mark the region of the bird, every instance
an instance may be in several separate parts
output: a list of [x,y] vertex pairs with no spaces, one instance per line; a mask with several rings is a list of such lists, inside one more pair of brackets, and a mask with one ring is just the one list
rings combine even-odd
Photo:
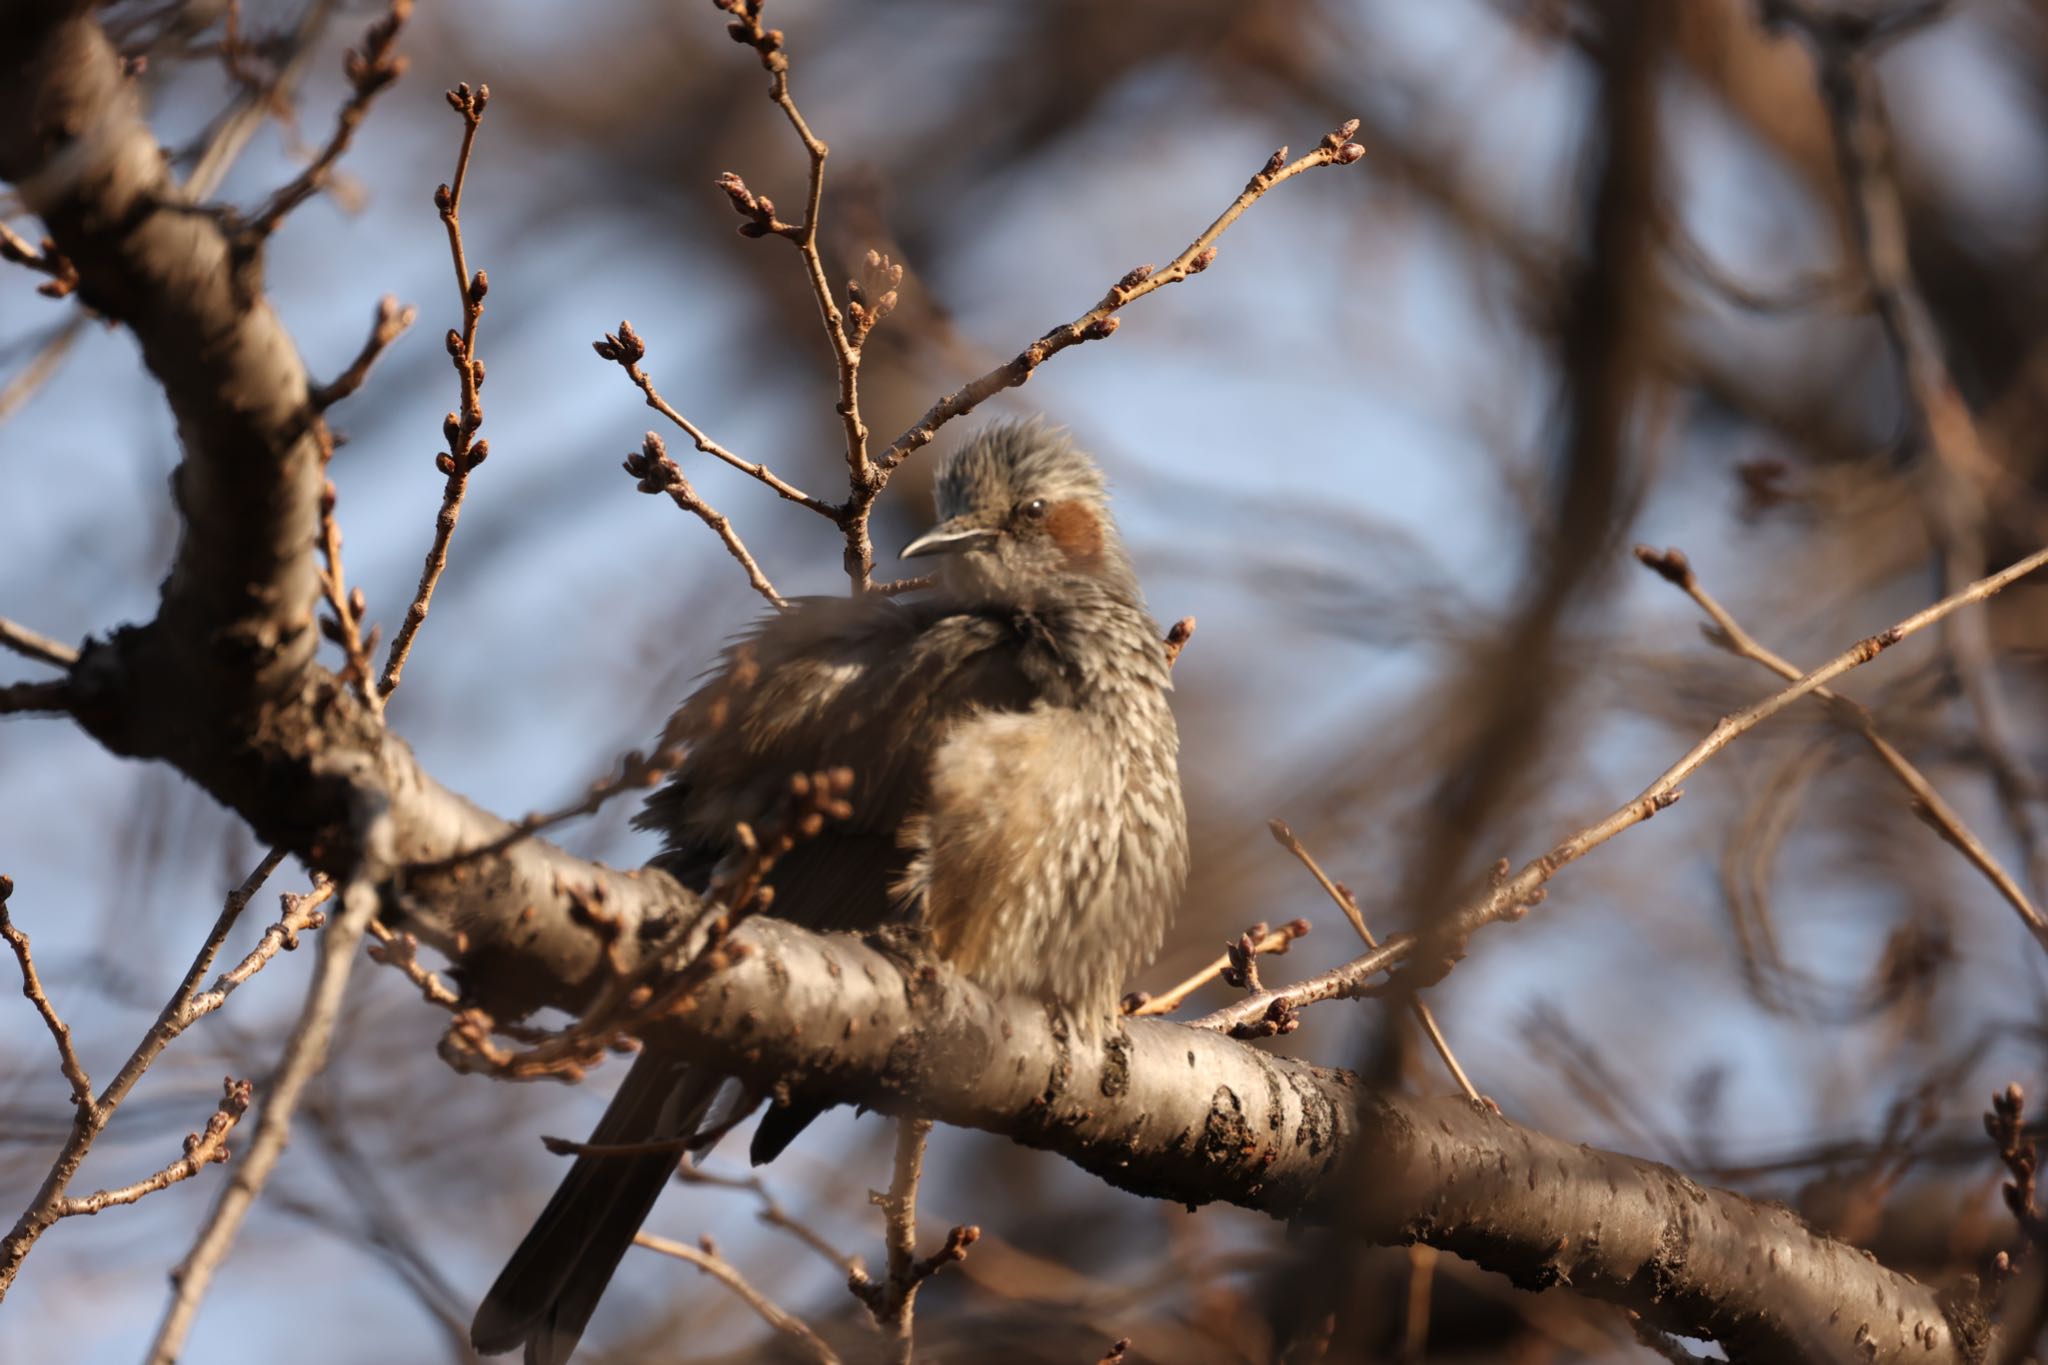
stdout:
[[[922,592],[797,599],[735,640],[663,732],[685,757],[635,821],[664,839],[654,863],[701,892],[742,855],[741,827],[772,821],[794,775],[844,767],[854,774],[849,813],[783,853],[767,875],[773,914],[819,931],[867,931],[897,923],[921,924],[929,950],[990,992],[1056,1004],[1089,1037],[1109,1029],[1125,982],[1159,950],[1184,885],[1189,855],[1171,693],[1171,663],[1112,515],[1103,473],[1066,433],[1035,420],[996,422],[957,447],[935,476],[936,524],[901,550],[904,560],[935,559],[932,585]],[[652,1049],[642,1050],[591,1137],[591,1145],[664,1144],[648,1154],[582,1154],[480,1305],[471,1342],[486,1355],[524,1347],[527,1365],[564,1365],[613,1273],[690,1143],[731,1127],[710,1117],[727,1079]],[[798,1096],[778,1100],[764,1115],[750,1148],[756,1165],[775,1157],[823,1108]]]

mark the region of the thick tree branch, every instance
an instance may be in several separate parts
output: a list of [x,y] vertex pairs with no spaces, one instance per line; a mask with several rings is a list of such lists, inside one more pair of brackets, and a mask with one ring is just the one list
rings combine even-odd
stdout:
[[[1180,1203],[1228,1202],[1281,1217],[1339,1224],[1371,1242],[1422,1242],[1455,1252],[1530,1289],[1560,1285],[1618,1304],[1675,1333],[1717,1337],[1743,1360],[1972,1361],[1970,1310],[1812,1230],[1787,1208],[1700,1186],[1670,1167],[1545,1136],[1460,1099],[1431,1100],[1365,1093],[1351,1074],[1276,1056],[1210,1031],[1135,1017],[1093,1042],[1033,1002],[994,999],[947,968],[904,963],[899,944],[814,934],[768,918],[736,929],[737,960],[660,1032],[659,1044],[739,1075],[786,1082],[804,1093],[991,1131],[1063,1155],[1119,1188]],[[1344,1179],[1351,1168],[1375,1173],[1362,1189]]]
[[[182,204],[115,52],[88,12],[24,1],[0,5],[0,167],[79,268],[82,292],[94,308],[133,330],[177,417],[184,456],[173,485],[185,529],[157,619],[87,646],[67,681],[65,703],[82,725],[113,752],[168,761],[316,870],[344,878],[359,861],[352,810],[366,789],[388,803],[402,863],[431,865],[505,837],[513,828],[435,783],[361,701],[313,661],[318,580],[313,556],[323,478],[305,372],[291,340],[262,294],[257,260],[237,257],[219,222]],[[594,901],[631,926],[664,921],[695,902],[662,873],[618,874],[529,840],[467,866],[428,867],[385,884],[384,896],[420,911],[413,926],[424,942],[464,959],[476,976],[475,1002],[513,1014],[550,1000],[572,1009],[589,998],[606,963],[602,945],[578,916]]]
[[172,483],[184,530],[163,598],[160,638],[183,656],[177,671],[244,698],[286,684],[304,670],[315,652],[313,547],[321,464],[304,368],[290,338],[262,293],[260,257],[239,253],[213,216],[193,211],[172,176],[118,55],[87,9],[22,1],[0,8],[0,177],[10,181],[79,272],[79,295],[91,308],[128,326],[169,399],[187,456]]

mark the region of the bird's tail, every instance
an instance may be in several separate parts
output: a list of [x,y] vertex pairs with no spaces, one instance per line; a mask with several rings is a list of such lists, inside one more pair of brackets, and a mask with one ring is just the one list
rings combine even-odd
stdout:
[[[506,1353],[524,1344],[526,1365],[566,1365],[606,1286],[682,1156],[680,1149],[640,1155],[580,1155],[482,1302],[471,1327],[471,1345],[484,1354]],[[634,1064],[590,1139],[594,1146],[676,1141],[698,1131],[720,1088],[723,1078],[644,1051]]]

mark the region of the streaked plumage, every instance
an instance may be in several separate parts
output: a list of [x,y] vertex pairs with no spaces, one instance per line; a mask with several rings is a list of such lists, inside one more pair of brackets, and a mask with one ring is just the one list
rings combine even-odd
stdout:
[[[1059,432],[1022,422],[990,427],[949,459],[937,478],[938,525],[904,554],[944,554],[935,590],[907,598],[810,599],[758,625],[675,715],[668,734],[689,747],[678,777],[650,800],[640,822],[666,836],[658,863],[700,890],[734,849],[734,825],[772,820],[793,773],[844,765],[854,770],[853,815],[800,844],[773,869],[773,914],[820,930],[867,929],[901,918],[923,918],[935,951],[991,990],[1060,1002],[1086,1030],[1104,1027],[1129,976],[1156,951],[1183,886],[1187,855],[1167,657],[1111,518],[1100,471]],[[472,1339],[486,1353],[525,1347],[533,1365],[565,1362],[618,1262],[678,1161],[665,1155],[580,1158],[479,1309]],[[637,1059],[592,1140],[603,1143],[666,1141],[699,1131],[722,1079],[649,1053]],[[800,1101],[768,1112],[753,1143],[756,1161],[772,1158],[818,1111]]]

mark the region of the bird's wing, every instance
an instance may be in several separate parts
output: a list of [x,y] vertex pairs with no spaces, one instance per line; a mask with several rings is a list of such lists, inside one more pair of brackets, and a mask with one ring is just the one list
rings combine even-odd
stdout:
[[662,865],[700,887],[735,846],[735,824],[771,825],[785,808],[791,775],[842,766],[853,770],[852,816],[797,844],[770,873],[775,915],[819,929],[867,928],[893,918],[893,888],[908,862],[901,831],[927,797],[931,756],[952,722],[971,712],[1025,709],[1037,692],[1020,667],[1018,624],[1008,616],[951,609],[939,603],[864,599],[806,599],[790,613],[772,617],[728,649],[719,667],[680,708],[666,738],[687,751],[676,777],[651,799],[637,822],[667,835]]

